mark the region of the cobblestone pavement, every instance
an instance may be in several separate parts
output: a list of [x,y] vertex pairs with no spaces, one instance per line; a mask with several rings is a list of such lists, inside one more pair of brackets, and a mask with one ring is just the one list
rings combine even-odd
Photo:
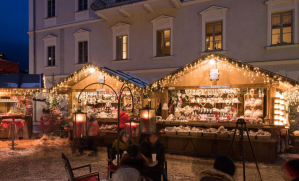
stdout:
[[[27,145],[19,141],[19,145],[15,151],[14,151],[2,145],[7,145],[7,141],[0,141],[0,181],[33,181],[37,180],[42,181],[63,181],[67,180],[66,174],[64,170],[64,165],[62,161],[61,154],[63,152],[68,156],[72,166],[74,167],[86,164],[91,164],[92,168],[92,171],[100,171],[101,179],[107,177],[106,165],[107,167],[106,157],[107,157],[105,148],[99,148],[99,154],[95,157],[90,157],[86,155],[82,156],[77,156],[76,154],[72,154],[70,146],[63,140],[51,143],[44,141],[37,140]],[[210,169],[213,165],[213,159],[183,156],[179,155],[167,154],[166,158],[168,162],[168,175],[170,181],[182,180],[187,181],[195,181],[198,173],[205,169]],[[287,155],[280,156],[274,164],[269,164],[261,163],[259,164],[262,175],[264,181],[278,181],[283,180],[281,166],[284,161],[295,157],[298,158],[298,155]],[[252,162],[248,162],[246,165],[247,180],[254,181],[258,180],[257,172],[255,166]],[[242,180],[242,162],[236,162],[237,170],[235,177],[235,180],[240,181]],[[86,173],[88,170],[75,171],[76,176]]]

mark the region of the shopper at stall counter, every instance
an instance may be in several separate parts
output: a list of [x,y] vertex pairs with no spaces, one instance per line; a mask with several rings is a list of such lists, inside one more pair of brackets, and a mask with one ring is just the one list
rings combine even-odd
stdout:
[[295,159],[293,160],[287,161],[283,166],[283,177],[285,181],[299,181],[299,159]]
[[150,158],[152,157],[152,154],[156,154],[156,158],[158,162],[157,166],[155,167],[159,168],[159,169],[163,175],[163,181],[167,181],[167,174],[165,168],[164,170],[165,158],[165,150],[163,145],[159,140],[159,134],[157,133],[153,133],[148,137],[141,143],[140,142],[141,152],[145,157]]
[[120,115],[120,119],[119,128],[122,129],[120,130],[125,129],[125,122],[129,120],[130,119],[129,116],[125,111],[126,106],[125,108],[125,106],[121,108]]
[[[134,143],[135,142],[131,139],[127,137],[125,130],[121,130],[119,134],[120,134],[119,147],[119,153],[121,156],[124,152],[125,150],[126,152],[129,146],[130,145]],[[112,158],[114,159],[116,158],[117,150],[118,146],[117,139],[113,142],[112,149],[113,147]]]
[[234,179],[233,177],[235,173],[235,165],[233,161],[229,156],[225,155],[221,155],[216,158],[214,164],[214,169],[209,170],[205,170],[200,173],[198,177],[198,181],[234,181]]

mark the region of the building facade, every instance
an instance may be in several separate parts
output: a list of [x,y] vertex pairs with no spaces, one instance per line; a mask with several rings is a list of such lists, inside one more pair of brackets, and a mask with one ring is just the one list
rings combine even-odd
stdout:
[[289,77],[298,80],[299,56],[299,0],[244,0],[240,1],[230,0],[106,0],[36,0],[35,43],[36,41],[35,65],[34,61],[34,41],[33,0],[29,0],[29,72],[38,74],[43,73],[48,77],[54,72],[57,79],[62,79],[89,62],[99,66],[131,73],[148,80],[153,81],[165,75],[171,71],[188,63],[208,52],[217,52],[238,60],[252,64]]

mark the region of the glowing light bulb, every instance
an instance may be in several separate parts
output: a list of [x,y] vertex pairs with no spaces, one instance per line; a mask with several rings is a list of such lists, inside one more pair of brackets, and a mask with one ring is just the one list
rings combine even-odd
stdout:
[[89,68],[89,72],[92,73],[96,72],[95,71],[95,69],[93,68]]
[[213,58],[209,60],[210,65],[215,65],[216,63],[215,58],[214,60]]

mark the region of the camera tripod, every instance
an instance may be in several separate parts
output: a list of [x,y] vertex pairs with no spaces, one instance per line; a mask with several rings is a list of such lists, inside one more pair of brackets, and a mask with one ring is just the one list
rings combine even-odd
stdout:
[[234,141],[236,133],[238,126],[239,125],[241,126],[240,133],[241,148],[242,159],[243,163],[243,180],[245,181],[245,166],[244,149],[244,131],[246,132],[250,146],[254,159],[257,171],[258,171],[258,173],[260,181],[262,181],[262,179],[258,165],[256,158],[251,141],[249,135],[245,120],[243,119],[238,119],[237,123],[236,121],[236,126],[230,148],[229,154],[229,156],[232,151]]

